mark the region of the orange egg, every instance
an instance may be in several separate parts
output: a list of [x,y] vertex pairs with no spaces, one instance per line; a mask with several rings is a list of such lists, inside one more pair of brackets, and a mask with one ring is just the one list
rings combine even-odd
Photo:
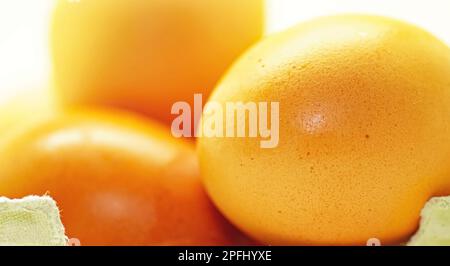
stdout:
[[156,124],[130,115],[104,112],[84,111],[77,111],[67,114],[56,115],[12,137],[8,143],[1,148],[0,171],[0,195],[12,198],[19,198],[30,194],[37,195],[47,194],[53,197],[58,203],[66,233],[70,238],[78,238],[82,245],[229,245],[242,244],[243,238],[215,209],[204,192],[198,173],[197,161],[192,145],[173,139],[166,129]]
[[450,194],[450,49],[430,34],[414,26],[396,20],[376,16],[344,15],[316,19],[265,39],[243,56],[231,69],[216,88],[210,99],[224,106],[229,102],[279,102],[279,144],[271,149],[262,149],[260,143],[265,138],[238,138],[202,137],[198,142],[201,171],[209,194],[222,212],[237,226],[255,238],[270,244],[317,245],[360,245],[372,238],[378,238],[382,244],[396,244],[408,238],[417,228],[420,212],[427,200],[434,195]]
[[74,3],[64,0],[59,0],[54,14],[51,38],[54,68],[54,77],[58,98],[67,105],[102,105],[122,108],[139,112],[169,123],[174,117],[171,113],[171,105],[178,101],[192,102],[193,93],[202,93],[205,99],[221,75],[242,52],[261,37],[263,30],[263,0],[190,0],[85,0]]

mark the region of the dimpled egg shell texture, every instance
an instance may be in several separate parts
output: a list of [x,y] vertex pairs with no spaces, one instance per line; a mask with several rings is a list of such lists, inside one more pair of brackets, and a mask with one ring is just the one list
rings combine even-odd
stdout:
[[383,17],[360,15],[339,15],[312,20],[265,39],[250,50],[232,67],[216,88],[210,100],[221,102],[279,102],[279,145],[272,149],[260,149],[260,138],[202,138],[197,142],[202,174],[208,191],[215,203],[230,220],[253,237],[268,244],[322,245],[364,245],[369,238],[378,238],[384,244],[395,244],[407,239],[417,227],[421,209],[430,197],[450,192],[450,52],[447,46],[425,31],[403,22]]

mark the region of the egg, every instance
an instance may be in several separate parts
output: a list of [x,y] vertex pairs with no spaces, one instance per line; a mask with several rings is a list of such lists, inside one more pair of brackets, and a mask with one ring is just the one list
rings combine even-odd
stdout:
[[261,148],[260,142],[265,135],[239,137],[203,136],[198,140],[197,149],[206,190],[220,210],[238,227],[255,238],[267,244],[278,245],[364,245],[370,239],[377,239],[383,244],[397,244],[407,239],[417,228],[422,207],[433,196],[450,193],[450,49],[438,39],[420,28],[398,20],[377,16],[349,14],[315,19],[268,37],[256,45],[235,63],[214,90],[209,102],[223,106],[231,102],[255,103],[268,102],[279,103],[279,144],[271,148]]
[[264,0],[189,0],[83,0],[76,3],[60,0],[55,9],[52,20],[51,37],[51,50],[56,98],[66,106],[104,106],[138,112],[169,125],[174,117],[171,112],[172,105],[179,101],[191,102],[194,93],[201,93],[206,99],[220,77],[233,61],[251,45],[262,37],[264,26]]

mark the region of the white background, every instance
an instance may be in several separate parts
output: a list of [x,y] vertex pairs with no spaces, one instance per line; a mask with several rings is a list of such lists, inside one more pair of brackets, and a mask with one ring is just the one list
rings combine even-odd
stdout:
[[[50,16],[54,0],[0,0],[0,104],[19,91],[26,89],[40,88],[48,85],[50,66],[48,40],[48,32]],[[402,19],[421,26],[427,29],[445,41],[450,45],[450,0],[268,0],[267,11],[267,29],[268,33],[277,31],[316,16],[352,12],[386,15]]]

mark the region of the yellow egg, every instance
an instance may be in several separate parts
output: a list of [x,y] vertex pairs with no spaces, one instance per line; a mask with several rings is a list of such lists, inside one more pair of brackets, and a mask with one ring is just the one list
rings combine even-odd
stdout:
[[442,42],[423,30],[403,22],[383,17],[359,15],[343,15],[316,19],[265,39],[243,56],[225,76],[212,94],[211,102],[279,102],[279,144],[273,149],[262,149],[260,145],[261,138],[237,138],[203,137],[198,141],[198,150],[204,182],[214,202],[233,223],[255,238],[269,244],[322,245],[359,245],[371,238],[378,238],[382,244],[393,244],[405,240],[417,227],[421,208],[430,197],[450,192],[450,50]]
[[134,0],[83,0],[75,3],[65,0],[59,0],[53,18],[51,39],[54,68],[54,79],[58,98],[66,105],[98,105],[121,108],[138,112],[168,123],[172,121],[171,106],[178,101],[191,101],[194,93],[203,93],[204,97],[208,96],[220,76],[241,53],[260,38],[263,32],[263,19],[264,7],[263,0]]

